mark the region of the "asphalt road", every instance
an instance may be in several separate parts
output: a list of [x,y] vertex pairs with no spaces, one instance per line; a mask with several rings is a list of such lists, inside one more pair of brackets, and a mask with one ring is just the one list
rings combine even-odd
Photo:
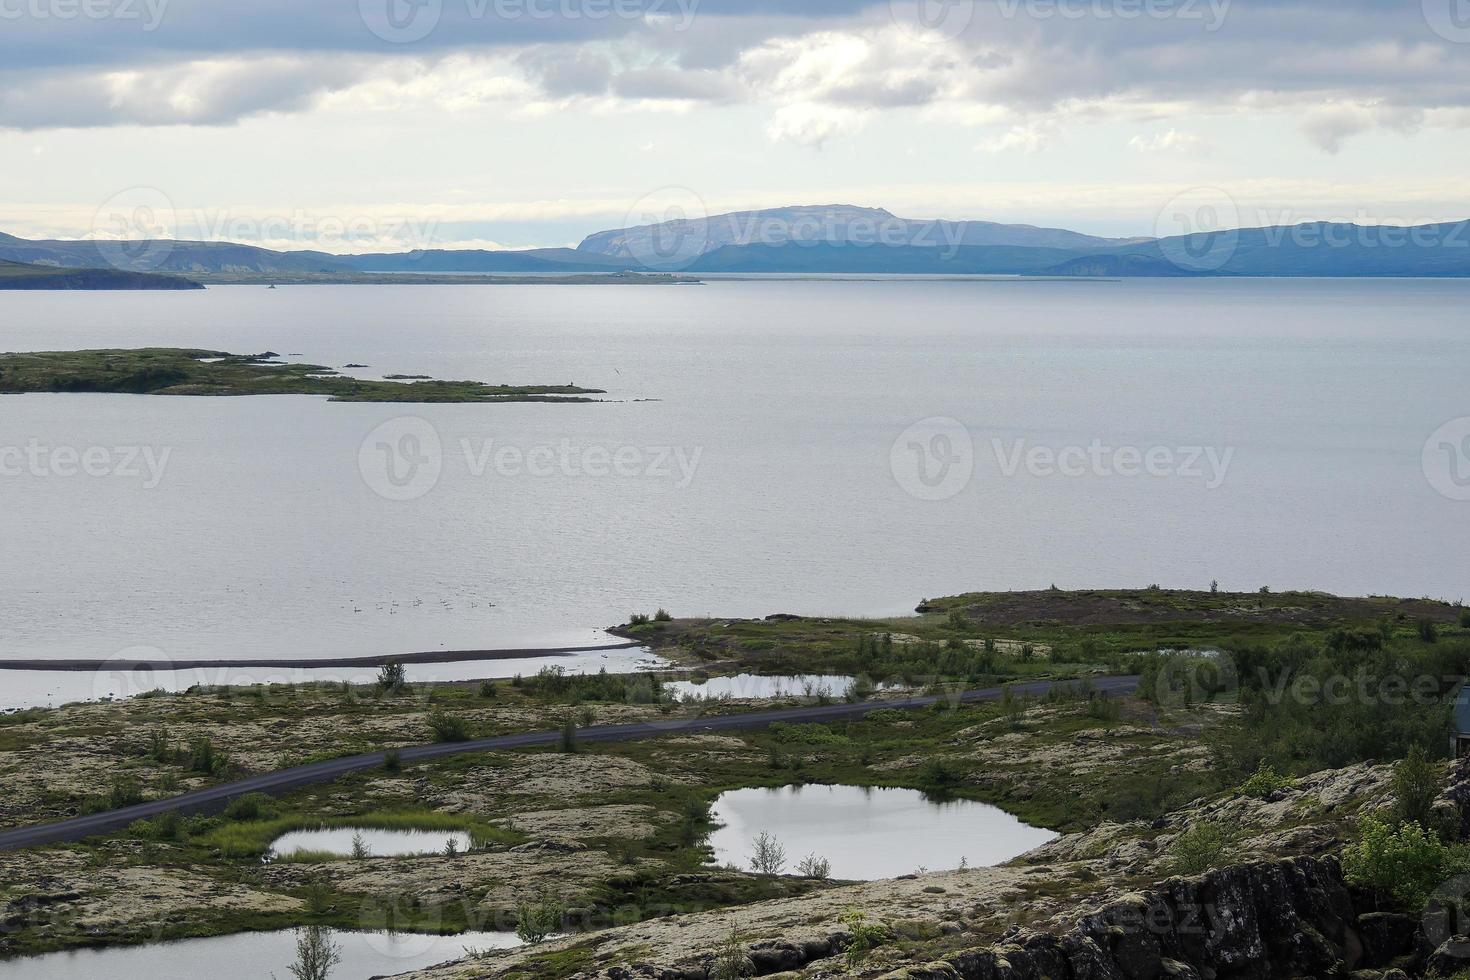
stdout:
[[[78,840],[123,829],[135,821],[175,811],[185,815],[218,813],[235,798],[251,793],[277,795],[303,787],[329,782],[347,774],[382,767],[386,753],[375,752],[281,770],[126,808],[0,833],[0,852]],[[725,715],[585,728],[578,730],[578,742],[628,741],[678,734],[760,729],[775,722],[798,723],[826,722],[857,718],[877,709],[918,709],[952,698],[964,703],[1000,700],[1006,688],[992,688],[951,695],[930,695],[900,699],[794,707]],[[405,765],[467,753],[555,745],[560,743],[561,732],[547,731],[493,737],[467,742],[418,746],[399,750],[400,760]],[[1138,690],[1138,677],[1094,678],[1097,691],[1107,697],[1125,696]],[[1017,695],[1041,696],[1057,685],[1053,681],[1012,685]]]

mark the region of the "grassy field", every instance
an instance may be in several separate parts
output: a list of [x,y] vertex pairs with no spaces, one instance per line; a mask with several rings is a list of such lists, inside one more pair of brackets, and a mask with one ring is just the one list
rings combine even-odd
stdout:
[[525,386],[493,385],[467,381],[421,381],[405,383],[351,379],[323,366],[278,362],[276,354],[237,355],[205,350],[150,348],[133,350],[97,350],[0,354],[0,394],[47,392],[95,392],[195,396],[228,396],[293,394],[324,395],[335,401],[425,403],[460,402],[585,402],[604,392],[570,385]]

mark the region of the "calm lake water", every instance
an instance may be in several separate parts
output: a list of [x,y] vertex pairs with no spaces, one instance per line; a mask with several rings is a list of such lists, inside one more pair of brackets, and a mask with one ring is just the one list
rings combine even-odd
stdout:
[[[81,977],[129,980],[260,980],[271,977],[290,978],[288,968],[295,959],[296,932],[292,931],[243,934],[138,947],[70,952],[0,962],[0,974],[8,980],[74,980]],[[472,933],[456,936],[428,936],[403,933],[337,932],[332,941],[342,948],[342,961],[332,974],[333,980],[359,980],[417,970],[463,958],[467,947],[479,950],[513,948],[521,944],[513,933]]]
[[472,842],[468,833],[456,831],[390,830],[366,828],[332,828],[290,832],[272,842],[268,857],[274,859],[288,858],[296,852],[313,852],[352,857],[357,839],[366,847],[368,857],[397,857],[444,854],[448,840],[453,840],[458,853],[463,854],[471,850]]
[[785,848],[788,873],[795,873],[796,865],[810,853],[829,860],[833,878],[852,880],[878,880],[916,872],[920,867],[933,871],[958,868],[963,860],[970,868],[1000,864],[1056,838],[1057,834],[1030,826],[994,806],[964,800],[937,802],[914,790],[810,785],[768,789],[744,789],[720,795],[713,808],[714,820],[721,825],[709,838],[717,862],[749,869],[756,838],[765,831]]
[[[357,406],[301,397],[198,399],[89,395],[7,397],[0,401],[0,446],[40,458],[0,475],[0,657],[331,656],[599,642],[602,627],[663,606],[680,615],[898,614],[925,597],[978,589],[1143,585],[1303,588],[1457,598],[1466,595],[1470,505],[1435,491],[1421,461],[1427,438],[1447,420],[1470,415],[1470,282],[1312,281],[1034,283],[896,282],[723,282],[675,288],[525,286],[219,287],[196,293],[0,293],[0,348],[19,350],[166,345],[294,355],[369,376],[391,373],[608,388],[612,404]],[[1015,460],[1094,444],[1111,449],[1230,452],[1221,474],[1179,452],[1172,475],[1067,474]],[[76,471],[89,449],[98,474]]]

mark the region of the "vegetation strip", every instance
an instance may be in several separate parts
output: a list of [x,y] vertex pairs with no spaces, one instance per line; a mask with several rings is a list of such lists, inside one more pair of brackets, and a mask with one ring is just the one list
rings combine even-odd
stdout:
[[318,365],[281,362],[273,351],[251,356],[197,349],[145,348],[129,350],[91,350],[0,354],[0,394],[49,393],[117,393],[184,396],[323,395],[334,401],[395,403],[587,402],[606,391],[569,385],[522,386],[492,385],[474,381],[419,381],[404,383],[385,380],[363,380],[341,376],[333,369]]
[[[0,852],[76,840],[122,829],[134,822],[172,812],[188,814],[217,812],[235,799],[250,793],[276,794],[335,779],[348,773],[383,767],[388,753],[374,752],[278,771],[165,799],[35,827],[17,829],[0,834]],[[966,703],[999,700],[1007,696],[1041,696],[1052,690],[1052,681],[963,692],[952,696],[933,695],[880,702],[802,707],[687,720],[590,727],[575,733],[579,741],[617,741],[653,738],[676,734],[702,733],[767,727],[774,723],[810,723],[857,718],[876,710],[925,708],[944,702]],[[406,748],[397,754],[403,764],[477,752],[561,744],[565,732],[546,731]],[[1124,696],[1137,690],[1138,678],[1099,678],[1096,689],[1105,696]]]

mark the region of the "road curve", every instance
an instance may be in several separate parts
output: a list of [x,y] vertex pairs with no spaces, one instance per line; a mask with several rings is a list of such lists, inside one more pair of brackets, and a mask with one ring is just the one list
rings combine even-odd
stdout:
[[648,646],[642,641],[627,641],[615,644],[490,650],[444,651],[328,659],[279,659],[132,660],[128,659],[84,660],[31,659],[0,660],[0,671],[101,671],[144,670],[161,671],[224,668],[293,668],[308,669],[352,667],[379,667],[391,663],[413,665],[527,659],[569,656],[576,654],[627,650]]
[[[328,782],[350,773],[382,767],[386,752],[373,752],[281,770],[130,807],[0,833],[0,852],[73,841],[120,830],[137,820],[151,818],[174,810],[184,815],[217,813],[233,800],[250,792],[277,795],[307,786]],[[878,709],[914,709],[928,707],[944,699],[967,703],[1000,700],[1007,689],[998,687],[949,695],[929,695],[898,699],[772,709],[736,714],[580,728],[577,740],[592,742],[628,741],[678,734],[760,729],[776,722],[799,723],[824,722],[856,718]],[[560,742],[561,732],[545,731],[492,737],[468,742],[417,746],[399,750],[401,762],[407,765],[467,753],[554,745]],[[1138,690],[1139,677],[1094,678],[1095,690],[1107,697],[1125,696]],[[1009,686],[1019,696],[1042,696],[1062,682],[1043,681]]]

